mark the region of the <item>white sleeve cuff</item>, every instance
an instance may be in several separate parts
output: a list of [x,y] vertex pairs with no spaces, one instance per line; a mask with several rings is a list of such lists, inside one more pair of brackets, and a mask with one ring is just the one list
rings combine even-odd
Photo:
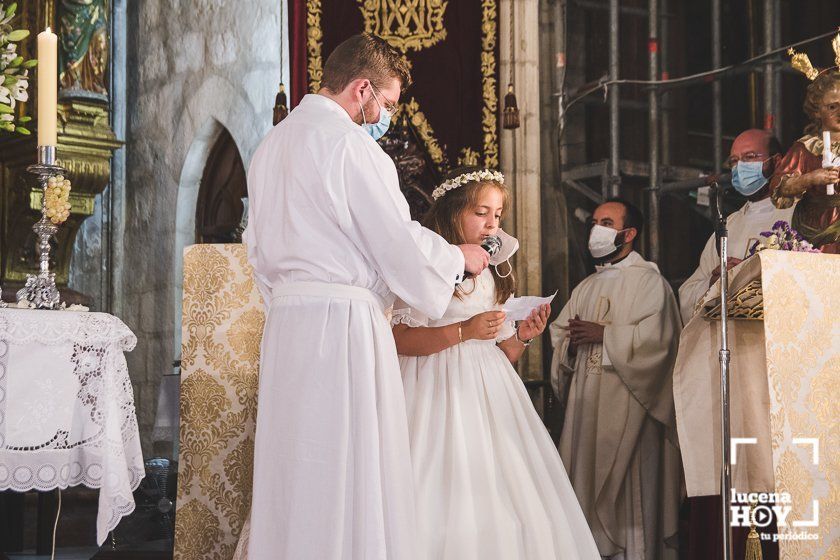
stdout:
[[602,367],[612,367],[613,365],[610,358],[604,341],[602,344],[602,361],[601,363]]

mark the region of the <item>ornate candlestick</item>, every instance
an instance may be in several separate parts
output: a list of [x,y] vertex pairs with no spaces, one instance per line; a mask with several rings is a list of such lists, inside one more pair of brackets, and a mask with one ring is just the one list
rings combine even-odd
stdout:
[[27,171],[37,176],[39,184],[43,190],[41,210],[42,217],[32,228],[38,238],[40,262],[38,275],[27,275],[25,286],[16,293],[18,302],[25,300],[39,309],[58,309],[60,305],[60,295],[55,283],[55,273],[49,271],[50,246],[49,241],[58,229],[58,225],[48,215],[47,201],[50,178],[59,176],[64,173],[64,169],[55,164],[55,146],[38,146],[38,163],[27,167]]

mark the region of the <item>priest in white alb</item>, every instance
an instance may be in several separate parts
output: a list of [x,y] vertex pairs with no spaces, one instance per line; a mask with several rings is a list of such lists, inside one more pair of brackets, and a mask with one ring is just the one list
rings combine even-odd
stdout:
[[253,157],[248,176],[249,224],[244,238],[267,311],[262,345],[250,536],[246,557],[253,560],[403,560],[415,558],[413,484],[403,392],[395,344],[384,312],[396,296],[431,317],[442,316],[464,272],[480,273],[490,256],[477,245],[453,246],[410,219],[408,205],[400,191],[396,167],[375,141],[386,131],[402,90],[410,84],[406,61],[381,38],[359,34],[339,45],[324,64],[321,92],[307,96],[263,141]]
[[681,468],[676,436],[672,390],[672,371],[677,351],[681,321],[672,290],[654,263],[646,261],[633,249],[644,225],[641,212],[625,200],[611,199],[595,209],[588,247],[597,264],[596,271],[577,286],[550,329],[554,350],[551,374],[555,392],[562,397],[568,385],[568,398],[560,445],[561,456],[602,557],[618,560],[652,560],[675,559]]
[[[749,129],[737,136],[733,142],[728,161],[732,174],[732,186],[748,200],[740,209],[727,217],[728,248],[728,268],[732,268],[748,256],[750,248],[760,237],[761,232],[769,231],[778,220],[790,223],[794,208],[776,209],[770,198],[769,181],[781,157],[781,143],[767,130]],[[700,257],[698,268],[679,288],[680,309],[683,321],[686,325],[696,311],[696,307],[708,290],[720,278],[720,262],[713,234],[708,240]]]

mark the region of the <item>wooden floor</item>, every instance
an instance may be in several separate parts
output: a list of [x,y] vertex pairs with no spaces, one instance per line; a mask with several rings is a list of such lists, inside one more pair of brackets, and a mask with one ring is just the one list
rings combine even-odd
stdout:
[[[66,549],[60,549],[56,551],[56,560],[88,560],[94,556],[99,548],[68,548]],[[50,560],[50,555],[42,555],[15,553],[7,556],[8,560]]]
[[[165,543],[150,543],[146,546],[123,550],[111,550],[106,547],[100,549],[96,547],[64,548],[56,549],[55,560],[172,560],[171,544]],[[34,553],[16,553],[5,556],[0,551],[0,560],[50,560],[50,555],[38,555]]]

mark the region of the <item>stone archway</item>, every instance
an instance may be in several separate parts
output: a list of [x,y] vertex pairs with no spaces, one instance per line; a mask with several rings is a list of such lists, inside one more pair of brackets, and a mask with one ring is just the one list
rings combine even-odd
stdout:
[[196,210],[198,202],[202,177],[213,147],[218,139],[226,129],[219,121],[211,117],[198,129],[189,147],[182,169],[179,181],[176,208],[175,245],[173,255],[172,278],[172,304],[174,312],[174,330],[173,334],[174,348],[174,359],[180,360],[183,280],[183,252],[186,247],[197,242],[196,233]]
[[198,198],[196,205],[195,232],[197,243],[239,243],[242,239],[242,219],[244,208],[243,200],[247,198],[246,172],[243,161],[234,139],[228,131],[223,128],[214,142],[207,159],[200,183]]

